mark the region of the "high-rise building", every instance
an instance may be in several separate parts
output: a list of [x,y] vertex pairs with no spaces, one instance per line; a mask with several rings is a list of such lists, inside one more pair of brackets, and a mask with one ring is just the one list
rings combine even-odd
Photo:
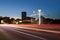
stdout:
[[[31,23],[31,21],[36,19],[32,17],[27,17],[27,12],[22,12],[22,23]],[[32,20],[31,20],[31,19],[32,19]]]
[[22,12],[22,20],[25,20],[26,18],[26,12]]

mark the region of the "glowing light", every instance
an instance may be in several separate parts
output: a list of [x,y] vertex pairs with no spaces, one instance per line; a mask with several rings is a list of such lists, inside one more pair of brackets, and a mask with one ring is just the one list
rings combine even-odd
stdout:
[[41,9],[37,11],[39,12],[43,11],[41,10]]

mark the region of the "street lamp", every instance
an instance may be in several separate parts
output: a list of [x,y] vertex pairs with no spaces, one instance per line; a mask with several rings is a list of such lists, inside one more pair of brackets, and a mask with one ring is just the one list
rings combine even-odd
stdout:
[[41,23],[41,16],[42,10],[40,9],[38,10],[39,18],[39,26]]

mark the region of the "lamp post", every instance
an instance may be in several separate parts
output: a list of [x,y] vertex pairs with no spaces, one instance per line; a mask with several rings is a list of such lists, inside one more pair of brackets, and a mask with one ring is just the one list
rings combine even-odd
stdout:
[[42,9],[38,10],[39,18],[39,26],[41,23],[41,16],[42,10],[40,10]]

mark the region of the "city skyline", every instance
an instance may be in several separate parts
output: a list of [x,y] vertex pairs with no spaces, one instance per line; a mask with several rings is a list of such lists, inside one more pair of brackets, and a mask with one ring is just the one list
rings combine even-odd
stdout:
[[22,11],[26,11],[28,16],[29,16],[34,12],[32,11],[36,11],[36,13],[38,9],[43,9],[41,10],[45,13],[43,15],[44,17],[55,18],[59,19],[60,17],[60,4],[59,6],[60,2],[59,0],[45,0],[47,1],[43,0],[0,0],[0,16],[7,16],[17,18],[15,17],[21,18],[21,13]]

